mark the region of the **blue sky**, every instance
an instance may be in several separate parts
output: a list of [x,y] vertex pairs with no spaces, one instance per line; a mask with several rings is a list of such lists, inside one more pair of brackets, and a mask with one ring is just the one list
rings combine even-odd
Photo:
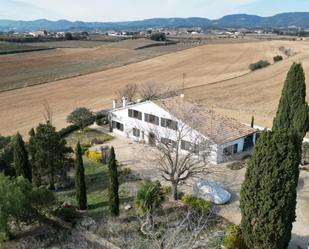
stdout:
[[55,20],[62,19],[88,21],[114,21],[137,20],[158,17],[207,17],[213,19],[219,18],[225,15],[230,14],[242,13],[255,14],[263,16],[268,16],[283,12],[309,11],[309,0],[0,0],[0,19],[27,20],[32,20],[44,18]]

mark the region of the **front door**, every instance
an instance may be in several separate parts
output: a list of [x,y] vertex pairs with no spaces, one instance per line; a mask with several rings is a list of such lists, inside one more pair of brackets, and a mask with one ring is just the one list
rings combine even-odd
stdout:
[[149,145],[151,146],[155,146],[156,144],[156,137],[154,133],[150,132],[149,135]]

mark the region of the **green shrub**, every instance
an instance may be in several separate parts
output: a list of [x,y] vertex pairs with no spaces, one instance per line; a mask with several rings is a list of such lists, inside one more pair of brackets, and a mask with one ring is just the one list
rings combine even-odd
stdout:
[[75,131],[79,129],[80,128],[76,125],[72,124],[73,125],[70,125],[64,128],[59,131],[58,132],[59,135],[63,138]]
[[208,213],[211,206],[210,202],[194,196],[192,195],[185,195],[182,197],[182,201],[190,208],[196,211],[202,212],[204,213]]
[[89,144],[81,144],[82,154],[85,155],[85,152],[92,146]]
[[250,64],[249,68],[250,68],[251,71],[253,71],[264,68],[270,65],[270,63],[269,62],[264,60],[261,60],[255,63]]
[[227,234],[224,239],[224,245],[226,249],[245,249],[247,248],[242,237],[242,233],[239,225],[232,225],[229,229],[228,233]]
[[166,41],[166,37],[165,33],[161,32],[155,32],[157,33],[152,33],[150,37],[151,40],[156,41]]
[[64,203],[62,204],[60,204],[53,212],[53,214],[64,221],[73,223],[75,219],[78,218],[78,214],[75,207],[73,205]]
[[276,55],[278,56],[273,57],[273,60],[275,63],[280,61],[284,59],[283,58],[281,55]]

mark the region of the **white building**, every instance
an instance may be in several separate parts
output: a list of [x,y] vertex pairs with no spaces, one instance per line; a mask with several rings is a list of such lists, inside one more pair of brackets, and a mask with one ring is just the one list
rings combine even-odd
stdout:
[[123,135],[133,139],[137,142],[154,145],[159,142],[164,143],[168,143],[174,146],[178,143],[182,152],[190,151],[200,155],[204,153],[202,148],[208,147],[207,157],[210,162],[215,163],[221,163],[244,151],[250,151],[255,144],[256,136],[256,130],[252,128],[240,123],[234,119],[222,116],[210,110],[204,105],[193,103],[185,100],[182,98],[179,97],[160,100],[142,102],[129,105],[124,97],[122,107],[117,108],[115,100],[113,103],[113,108],[109,113],[111,128],[114,133]]

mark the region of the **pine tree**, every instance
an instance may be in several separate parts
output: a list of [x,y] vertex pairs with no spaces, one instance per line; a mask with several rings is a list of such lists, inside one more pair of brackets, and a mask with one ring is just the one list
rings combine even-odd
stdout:
[[116,216],[120,215],[119,214],[119,196],[118,192],[119,186],[118,178],[117,165],[114,148],[112,147],[110,151],[109,162],[109,166],[108,164],[109,170],[109,178],[110,176],[109,185],[109,201],[110,211],[111,215]]
[[31,182],[31,167],[28,159],[28,155],[27,151],[25,147],[25,144],[23,140],[21,135],[18,133],[16,134],[14,145],[14,163],[16,172],[16,176],[22,176],[27,179]]
[[34,187],[39,187],[41,184],[41,180],[38,168],[35,162],[36,145],[35,138],[35,132],[33,128],[29,131],[29,136],[30,136],[28,144],[29,160],[31,165],[32,171],[32,183]]
[[253,154],[248,164],[245,180],[242,186],[240,204],[242,216],[241,228],[245,242],[248,248],[253,249],[287,249],[291,237],[292,224],[295,220],[296,216],[295,212],[296,204],[297,187],[299,174],[299,163],[301,152],[301,145],[298,135],[292,135],[286,131],[280,131],[272,132],[263,132],[256,144]]
[[298,132],[301,139],[303,138],[305,134],[309,127],[308,108],[306,101],[306,90],[305,77],[303,69],[301,64],[294,63],[291,67],[289,71],[285,82],[283,87],[282,94],[278,108],[276,116],[273,122],[273,130],[287,129],[289,130],[296,129]]
[[50,189],[53,190],[55,189],[55,185],[56,177],[62,175],[65,169],[63,166],[65,162],[67,150],[66,146],[66,141],[62,139],[53,126],[49,122],[46,124],[39,124],[36,130],[35,141],[36,148],[35,159],[35,163],[38,171],[41,177],[46,177],[48,180]]
[[75,152],[76,156],[75,163],[75,180],[76,196],[78,208],[81,210],[86,210],[87,208],[87,196],[85,178],[85,173],[82,155],[82,149],[79,142],[78,141]]

